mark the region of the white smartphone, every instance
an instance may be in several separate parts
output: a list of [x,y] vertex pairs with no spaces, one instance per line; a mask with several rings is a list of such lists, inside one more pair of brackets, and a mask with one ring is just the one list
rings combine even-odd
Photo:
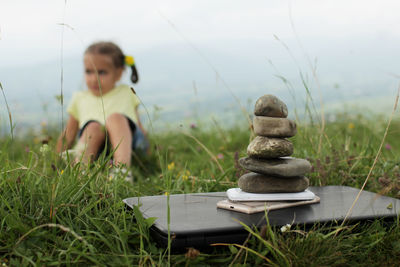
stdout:
[[229,200],[234,201],[289,201],[312,200],[315,198],[315,194],[311,191],[307,189],[305,191],[292,193],[250,193],[243,191],[239,188],[229,188],[226,193]]
[[252,201],[231,201],[227,199],[217,202],[217,207],[220,208],[243,213],[249,214],[267,211],[292,207],[312,204],[321,202],[319,196],[315,196],[315,198],[311,200],[293,201],[270,201],[266,202]]

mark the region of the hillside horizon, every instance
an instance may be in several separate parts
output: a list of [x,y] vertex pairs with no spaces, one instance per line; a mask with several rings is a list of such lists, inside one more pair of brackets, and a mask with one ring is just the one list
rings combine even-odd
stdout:
[[[178,123],[196,116],[218,116],[227,112],[240,111],[237,101],[239,99],[243,107],[250,107],[258,97],[264,94],[274,94],[285,101],[290,109],[300,108],[304,105],[307,95],[301,76],[309,88],[315,104],[319,105],[320,93],[308,61],[313,60],[321,90],[324,105],[329,109],[341,109],[341,105],[352,106],[371,106],[371,111],[384,112],[391,109],[393,103],[388,101],[394,99],[397,85],[397,78],[394,70],[399,69],[400,63],[392,61],[397,52],[392,48],[371,53],[367,61],[365,55],[374,42],[361,46],[369,40],[360,40],[352,45],[346,42],[336,44],[336,50],[321,47],[317,50],[314,44],[310,48],[314,52],[319,52],[322,56],[313,58],[309,55],[304,56],[295,43],[288,43],[295,48],[288,52],[279,42],[271,44],[261,40],[252,40],[252,42],[234,41],[211,46],[207,43],[196,44],[197,50],[185,43],[175,43],[139,50],[133,54],[136,60],[140,77],[139,83],[133,86],[149,112],[158,109],[158,115],[162,121]],[[61,106],[55,97],[61,93],[61,59],[53,59],[33,65],[4,67],[0,65],[0,80],[15,122],[19,126],[37,125],[42,121],[61,121]],[[73,92],[84,89],[81,54],[65,54],[62,67],[63,77],[64,111]],[[1,125],[9,123],[6,107],[2,104],[0,110]],[[129,84],[126,74],[120,82]],[[365,64],[368,60],[375,64]]]

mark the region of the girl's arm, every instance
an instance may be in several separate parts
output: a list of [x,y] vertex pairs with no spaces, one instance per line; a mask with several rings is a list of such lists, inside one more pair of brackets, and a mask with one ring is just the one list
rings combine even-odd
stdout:
[[79,121],[76,119],[71,115],[70,115],[65,128],[62,134],[59,136],[56,147],[56,151],[59,153],[68,149],[72,147],[74,141],[79,127]]

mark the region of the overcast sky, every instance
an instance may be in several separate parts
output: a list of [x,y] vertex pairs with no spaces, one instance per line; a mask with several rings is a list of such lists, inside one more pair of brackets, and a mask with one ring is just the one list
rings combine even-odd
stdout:
[[[261,94],[276,92],[289,100],[287,86],[277,77],[277,73],[288,79],[301,98],[305,92],[299,72],[312,77],[309,61],[317,61],[318,78],[325,101],[345,100],[352,102],[366,95],[375,100],[371,108],[376,109],[376,96],[393,97],[399,83],[400,71],[400,0],[179,0],[0,0],[0,78],[14,114],[22,114],[21,119],[41,109],[41,103],[54,102],[54,95],[60,93],[60,63],[62,54],[63,62],[65,95],[82,88],[81,61],[83,51],[93,41],[110,40],[119,44],[125,53],[134,55],[138,63],[141,82],[135,86],[148,106],[165,104],[170,106],[162,111],[174,108],[182,112],[184,103],[193,97],[193,83],[199,87],[197,98],[206,99],[205,104],[219,106],[209,101],[210,97],[216,101],[234,102],[226,88],[222,88],[217,76],[223,77],[235,95],[244,100],[254,99]],[[0,114],[7,114],[4,105],[0,103]],[[382,106],[390,106],[385,98]],[[315,90],[315,84],[310,83],[311,87]]]
[[211,0],[192,1],[182,0],[154,0],[148,1],[114,0],[0,0],[0,66],[18,65],[43,61],[60,57],[62,29],[61,22],[70,26],[64,27],[63,46],[64,56],[81,53],[88,44],[95,40],[110,39],[121,45],[124,50],[138,50],[167,43],[184,42],[183,37],[195,44],[199,43],[216,44],[224,40],[243,40],[260,39],[271,43],[276,35],[283,40],[294,39],[294,34],[290,18],[299,37],[307,44],[307,40],[350,40],[365,37],[392,39],[400,37],[400,17],[397,13],[400,9],[400,1],[392,0],[303,0],[295,1],[273,0]]

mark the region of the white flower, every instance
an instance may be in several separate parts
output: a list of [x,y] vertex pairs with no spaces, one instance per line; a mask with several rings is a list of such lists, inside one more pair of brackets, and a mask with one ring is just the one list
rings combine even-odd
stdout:
[[285,232],[289,230],[290,230],[291,226],[290,224],[287,224],[285,225],[280,228],[281,232]]
[[49,144],[44,144],[40,147],[40,151],[42,154],[46,154],[50,149],[48,145]]

